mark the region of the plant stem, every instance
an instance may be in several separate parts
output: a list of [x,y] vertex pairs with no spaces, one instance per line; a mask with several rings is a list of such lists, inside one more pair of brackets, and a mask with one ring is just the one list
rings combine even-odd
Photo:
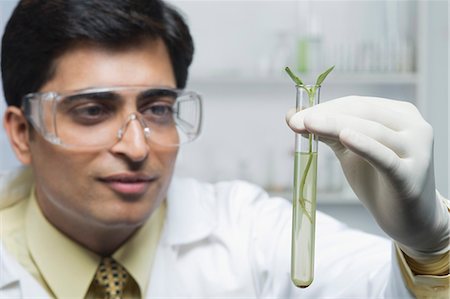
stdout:
[[[308,151],[308,160],[301,179],[300,186],[301,194],[299,199],[299,203],[301,206],[305,214],[311,223],[312,223],[312,215],[308,214],[307,210],[306,209],[306,202],[308,202],[307,198],[306,200],[306,195],[304,195],[305,189],[305,185],[308,174],[312,163],[313,155],[312,151],[313,151],[312,145],[313,141],[313,135],[309,133],[308,140],[309,144]],[[314,103],[315,87],[313,87],[309,89],[305,87],[301,87],[305,89],[308,95],[309,101],[309,107],[313,106]]]

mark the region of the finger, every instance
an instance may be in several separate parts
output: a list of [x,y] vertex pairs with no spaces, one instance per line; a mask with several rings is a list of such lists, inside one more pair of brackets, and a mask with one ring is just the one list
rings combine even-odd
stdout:
[[330,139],[322,137],[319,137],[318,140],[324,143],[330,147],[335,153],[338,158],[344,150],[346,150],[345,146],[341,144],[342,143],[338,140],[334,139]]
[[304,113],[304,109],[301,113],[294,110],[296,108],[289,110],[288,114],[286,116],[286,120],[289,127],[295,132],[300,134],[307,133],[308,133],[304,125],[304,118],[306,114]]
[[[292,117],[297,113],[297,109],[295,108],[291,108],[286,115],[286,121],[289,126],[297,133],[302,135],[304,138],[308,138],[309,133],[304,126],[303,117],[293,120]],[[337,138],[328,139],[323,137],[318,136],[318,139],[326,144],[336,152],[346,148],[337,140]]]
[[290,119],[291,128],[295,131],[300,130],[304,130],[303,121],[306,115],[310,113],[338,114],[343,115],[353,116],[377,122],[396,131],[400,131],[414,123],[422,119],[416,108],[411,104],[400,101],[389,100],[377,98],[361,97],[346,97],[329,101],[301,111],[293,115]]
[[385,174],[394,179],[401,170],[402,166],[401,160],[394,151],[375,140],[365,135],[350,129],[344,129],[339,136],[341,143],[348,149],[364,159],[373,166]]
[[296,112],[297,114],[297,109],[295,108],[291,108],[291,110],[290,108],[286,114],[285,119],[288,125],[289,125],[289,122],[292,117]]
[[411,114],[412,117],[421,117],[421,115],[418,109],[411,103],[405,100],[398,100],[388,99],[376,97],[363,97],[353,96],[350,98],[354,98],[359,102],[369,102],[369,103],[383,107],[389,107],[396,112],[405,113]]
[[403,141],[402,134],[391,129],[379,123],[372,121],[352,116],[332,115],[328,115],[313,113],[311,113],[304,118],[304,125],[307,131],[316,134],[319,138],[331,140],[339,140],[341,132],[346,129],[356,131],[375,140],[394,151],[399,157],[405,157],[408,151],[407,143]]
[[354,116],[372,121],[384,125],[384,126],[396,131],[400,131],[411,126],[412,123],[417,121],[417,115],[412,113],[409,109],[400,109],[406,105],[400,105],[394,101],[388,104],[384,101],[376,101],[372,98],[368,98],[357,102],[352,105],[346,110],[342,112],[344,114]]

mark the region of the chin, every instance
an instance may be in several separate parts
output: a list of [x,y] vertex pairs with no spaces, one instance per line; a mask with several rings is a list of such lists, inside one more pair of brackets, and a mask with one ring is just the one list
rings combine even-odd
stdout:
[[[139,226],[144,224],[150,217],[156,209],[158,205],[150,204],[142,200],[131,201],[121,202],[112,206],[105,211],[107,209],[102,209],[102,219],[105,224],[109,227],[118,225],[121,226]],[[107,212],[107,215],[104,213]]]

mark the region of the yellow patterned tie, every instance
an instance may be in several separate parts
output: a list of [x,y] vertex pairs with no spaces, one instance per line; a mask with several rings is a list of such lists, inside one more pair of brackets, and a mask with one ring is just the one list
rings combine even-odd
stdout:
[[110,257],[104,257],[101,261],[98,269],[95,276],[96,281],[103,289],[105,298],[110,299],[123,299],[123,294],[124,288],[129,278],[129,274],[127,272],[124,267],[123,267]]

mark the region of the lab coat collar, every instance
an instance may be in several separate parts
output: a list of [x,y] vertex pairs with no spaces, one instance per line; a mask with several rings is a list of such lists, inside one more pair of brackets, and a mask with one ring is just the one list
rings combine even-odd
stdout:
[[33,176],[32,172],[31,167],[26,166],[22,166],[7,173],[2,173],[0,176],[0,209],[3,209],[14,204],[20,200],[28,197],[31,191],[31,188],[33,184]]
[[18,282],[20,278],[18,274],[13,271],[11,271],[11,266],[6,262],[10,259],[5,258],[6,253],[3,247],[2,243],[0,243],[0,268],[2,272],[1,271],[0,280],[0,290],[1,290],[7,286],[12,284]]
[[[30,288],[28,287],[23,289],[20,294],[25,298],[29,297],[38,298],[49,298],[43,288],[39,286],[38,282],[15,260],[9,256],[1,241],[0,243],[0,298],[6,291],[9,297],[9,291],[17,288],[16,285],[22,285],[33,286]],[[8,172],[0,174],[0,209],[4,209],[28,197],[30,193],[33,182],[32,172],[30,167],[23,166]],[[17,294],[13,292],[12,294]]]
[[42,288],[34,277],[30,274],[15,260],[8,255],[3,246],[4,245],[0,243],[0,293],[1,298],[11,297],[18,298],[37,298],[46,299],[50,298],[46,291]]
[[196,181],[192,179],[187,179],[173,178],[173,179],[168,191],[167,202],[167,216],[164,231],[162,237],[162,241],[169,245],[181,245],[199,241],[211,235],[217,226],[216,217],[216,212],[213,208],[214,195],[213,190],[211,185],[204,184],[200,184]]

